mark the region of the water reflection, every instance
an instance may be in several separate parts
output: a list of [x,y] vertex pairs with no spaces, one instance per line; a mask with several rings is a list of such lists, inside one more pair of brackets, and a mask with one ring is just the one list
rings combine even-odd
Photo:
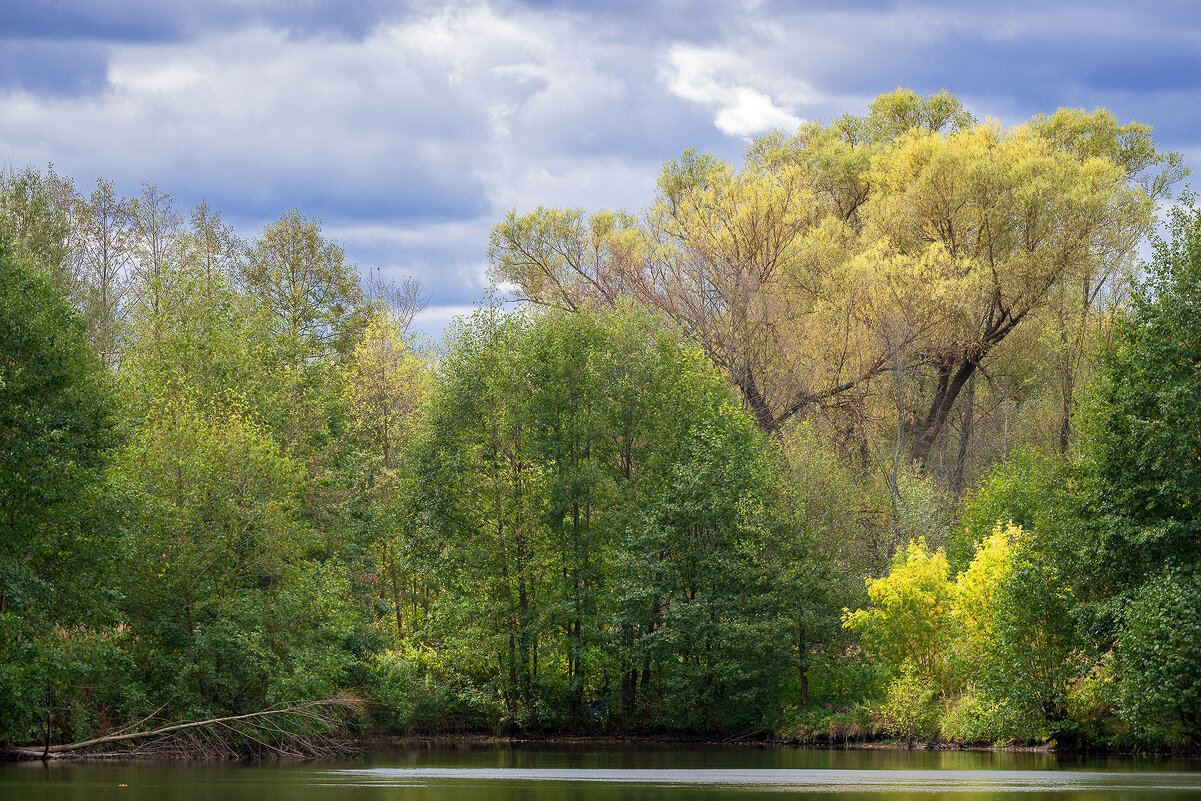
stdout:
[[377,748],[353,760],[327,763],[260,764],[102,763],[0,765],[0,799],[51,801],[82,799],[255,801],[279,798],[320,801],[597,801],[711,799],[738,801],[767,798],[878,799],[1038,799],[1201,799],[1201,764],[1176,760],[1093,759],[1040,753],[869,750],[863,751],[640,745],[613,748],[582,744],[571,746],[413,746]]

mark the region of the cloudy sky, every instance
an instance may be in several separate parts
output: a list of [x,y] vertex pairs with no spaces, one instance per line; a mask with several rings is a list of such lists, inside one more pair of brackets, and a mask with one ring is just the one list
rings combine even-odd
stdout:
[[6,0],[0,19],[0,161],[18,167],[51,163],[85,189],[102,175],[133,195],[145,179],[174,194],[185,209],[204,197],[246,236],[290,207],[319,219],[357,265],[420,278],[433,295],[422,326],[433,333],[484,293],[488,230],[508,209],[548,205],[639,209],[648,201],[661,163],[691,146],[736,159],[749,136],[811,120],[863,112],[876,95],[903,85],[924,93],[950,88],[977,114],[1013,124],[1062,106],[1107,107],[1121,119],[1152,123],[1163,147],[1183,152],[1194,172],[1201,168],[1201,8],[1194,2],[859,2],[715,2],[690,1],[398,3],[381,0]]

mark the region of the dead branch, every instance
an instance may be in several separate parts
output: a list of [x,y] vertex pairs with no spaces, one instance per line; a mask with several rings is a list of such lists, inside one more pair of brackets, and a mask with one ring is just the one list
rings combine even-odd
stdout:
[[286,757],[322,756],[349,750],[344,740],[338,737],[350,718],[365,713],[362,700],[346,692],[328,698],[238,715],[168,725],[141,732],[119,732],[73,743],[36,747],[19,747],[10,749],[10,753],[19,758],[45,758],[73,754],[115,744],[133,746],[119,753],[123,756],[233,758],[248,752]]

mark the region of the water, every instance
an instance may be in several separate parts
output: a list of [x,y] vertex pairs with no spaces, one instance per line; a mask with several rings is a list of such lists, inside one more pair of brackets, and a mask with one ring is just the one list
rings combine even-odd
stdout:
[[257,801],[267,799],[314,801],[675,801],[774,799],[804,797],[824,799],[1020,799],[1027,801],[1042,799],[1201,799],[1201,763],[1177,760],[1092,759],[1002,752],[913,752],[889,750],[851,751],[649,745],[615,747],[474,745],[455,747],[376,748],[357,758],[325,762],[269,763],[150,763],[146,762],[34,763],[0,765],[0,799],[25,801],[185,799],[189,801]]

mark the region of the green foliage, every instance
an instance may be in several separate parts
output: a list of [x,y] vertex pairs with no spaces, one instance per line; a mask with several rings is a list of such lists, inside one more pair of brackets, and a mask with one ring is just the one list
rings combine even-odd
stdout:
[[885,674],[879,663],[869,657],[859,649],[843,649],[826,647],[819,651],[811,658],[808,674],[808,687],[812,701],[817,703],[850,704],[878,698],[891,677]]
[[774,730],[784,742],[807,744],[845,745],[857,741],[864,741],[879,735],[881,730],[870,709],[860,704],[851,708],[829,706],[798,708],[787,707]]
[[[1012,524],[994,527],[993,534],[977,545],[975,557],[952,583],[943,552],[931,553],[920,540],[898,557],[889,576],[869,582],[870,607],[847,613],[844,624],[859,633],[864,649],[894,677],[880,710],[889,731],[908,739],[930,735],[929,716],[943,715],[946,736],[967,741],[1033,739],[1047,735],[1073,736],[1078,732],[1069,717],[1072,694],[1091,666],[1079,639],[1070,588],[1055,567],[1042,559],[1032,547],[1036,540]],[[938,714],[927,691],[937,694],[946,708]]]
[[923,474],[915,470],[901,470],[897,475],[891,533],[894,547],[899,551],[904,546],[919,539],[935,550],[945,550],[947,543],[952,540],[955,527],[955,498],[947,487],[930,474]]
[[[6,447],[0,453],[0,523],[6,530],[5,547],[10,560],[35,545],[34,541],[77,502],[77,492],[101,479],[107,453],[117,441],[114,433],[112,392],[100,364],[84,343],[81,324],[49,282],[34,275],[28,267],[14,262],[5,245],[0,251],[0,430]],[[10,603],[18,599],[13,587],[1,590]]]
[[1069,689],[1066,704],[1067,720],[1071,722],[1072,730],[1069,737],[1086,747],[1099,748],[1116,745],[1126,745],[1130,739],[1122,733],[1115,703],[1115,684],[1112,655],[1107,655],[1094,664],[1087,674],[1079,678]]
[[298,518],[302,471],[292,459],[281,453],[267,431],[237,413],[186,396],[162,398],[132,435],[115,464],[119,477],[139,501],[133,524],[137,532],[129,570],[129,622],[140,635],[141,660],[153,667],[154,680],[174,688],[176,709],[191,714],[230,713],[296,699],[325,697],[348,684],[373,646],[363,640],[370,622],[362,618],[345,567],[306,558],[315,543],[312,533]]
[[991,657],[999,635],[997,612],[1009,581],[1019,543],[1024,537],[1024,532],[1011,524],[1005,527],[996,526],[992,535],[977,545],[975,556],[967,568],[957,577],[954,587],[954,615],[956,627],[950,657],[957,686],[969,686],[977,682],[988,682],[995,669]]
[[774,519],[779,474],[769,448],[700,354],[636,308],[601,315],[549,313],[531,319],[484,310],[460,326],[451,338],[423,437],[414,450],[415,508],[422,522],[407,548],[436,591],[422,635],[458,657],[478,685],[499,689],[508,721],[532,725],[639,720],[684,728],[738,725],[769,715],[790,664],[796,628],[814,591],[803,572],[804,548],[787,516]]
[[1128,314],[1117,320],[1112,346],[1105,351],[1094,402],[1088,445],[1097,480],[1098,542],[1093,552],[1096,581],[1127,588],[1167,566],[1191,566],[1201,560],[1201,460],[1197,437],[1201,427],[1201,375],[1196,368],[1201,339],[1201,212],[1176,207],[1169,215],[1170,240],[1156,242],[1152,275],[1133,293]]
[[377,722],[389,731],[406,734],[413,732],[449,732],[497,729],[505,713],[501,698],[491,687],[477,685],[464,670],[454,651],[403,642],[401,647],[378,654],[372,666],[374,687],[373,696],[377,704]]
[[1201,642],[1201,579],[1194,573],[1170,572],[1150,580],[1137,591],[1128,606],[1123,628],[1118,638],[1115,668],[1117,675],[1117,703],[1120,715],[1130,725],[1135,737],[1145,745],[1179,747],[1195,743],[1201,735]]
[[342,247],[322,235],[320,221],[305,218],[298,210],[291,210],[265,227],[251,248],[242,274],[247,286],[267,303],[272,312],[272,331],[285,351],[300,359],[331,351],[344,356],[350,352],[366,321],[366,312],[360,283],[352,266],[345,263]]
[[1018,547],[993,604],[993,635],[984,646],[984,668],[981,684],[993,698],[1006,699],[1023,714],[1045,721],[1053,734],[1072,728],[1065,715],[1068,693],[1075,682],[1087,672],[1089,665],[1077,645],[1078,639],[1072,615],[1073,601],[1069,584],[1056,568],[1025,548]]
[[49,164],[44,174],[30,167],[17,171],[0,174],[0,226],[10,240],[11,252],[26,260],[31,268],[50,279],[64,297],[70,299],[77,288],[71,269],[74,247],[72,225],[73,206],[77,198],[72,181],[59,176]]
[[885,698],[877,709],[885,733],[902,739],[912,745],[916,740],[937,741],[939,734],[938,688],[932,680],[911,670],[905,670],[888,685]]
[[1065,491],[1066,469],[1054,459],[1032,451],[1019,451],[993,467],[965,503],[960,519],[962,533],[955,537],[949,551],[956,554],[959,569],[963,569],[974,553],[976,546],[990,536],[997,525],[1011,522],[1025,530],[1043,531],[1051,525],[1060,499]]
[[[807,421],[790,428],[781,438],[790,473],[788,492],[793,511],[804,520],[808,528],[820,534],[813,544],[823,550],[823,562],[831,566],[831,574],[825,579],[840,584],[834,592],[849,602],[865,590],[859,577],[877,573],[888,564],[890,556],[880,545],[890,540],[880,534],[887,523],[889,501],[883,490],[872,485],[847,464],[848,459],[812,422]],[[925,532],[913,531],[911,539]]]
[[1189,170],[1184,167],[1182,153],[1160,153],[1153,139],[1151,126],[1144,123],[1134,122],[1121,125],[1109,110],[1100,109],[1092,113],[1077,109],[1062,108],[1050,115],[1037,115],[1032,126],[1043,136],[1065,150],[1084,158],[1101,158],[1119,166],[1152,198],[1161,198],[1172,185],[1187,177]]
[[271,311],[264,302],[237,289],[232,276],[187,257],[164,266],[155,280],[157,304],[149,302],[149,296],[133,305],[130,323],[131,341],[122,353],[121,381],[127,414],[135,420],[149,415],[161,396],[189,394],[215,403],[240,408],[276,428],[287,418],[288,397],[281,391],[292,379],[271,339]]
[[[316,221],[289,211],[247,247],[202,203],[185,223],[153,185],[127,201],[103,178],[87,199],[51,169],[0,176],[0,460],[0,743],[74,739],[127,724],[156,711],[173,719],[242,712],[354,688],[370,696],[376,725],[389,731],[768,727],[801,741],[877,736],[968,742],[1118,741],[1156,748],[1196,746],[1199,706],[1201,510],[1201,213],[1180,208],[1127,308],[1110,310],[1156,202],[1184,172],[1178,156],[1159,152],[1146,125],[1065,109],[1013,131],[977,122],[952,95],[897,91],[878,98],[869,113],[754,141],[741,168],[692,150],[665,166],[648,215],[545,209],[507,216],[492,233],[493,274],[548,311],[505,314],[494,306],[456,323],[436,360],[402,335],[421,292],[399,289],[400,319],[366,303],[358,275]],[[1109,334],[1074,451],[1073,410],[1099,337]]]
[[949,741],[965,744],[993,744],[1043,742],[1049,737],[1039,718],[1032,718],[1007,699],[968,692],[950,702],[942,713],[939,723],[942,736]]
[[14,261],[7,242],[0,240],[0,444],[0,618],[0,743],[34,738],[47,718],[46,705],[54,706],[54,726],[80,725],[79,716],[119,715],[138,705],[127,697],[138,692],[119,672],[120,658],[105,666],[113,649],[102,630],[112,624],[118,600],[111,580],[125,547],[121,525],[121,501],[104,479],[108,453],[118,441],[113,424],[114,398],[101,364],[85,343],[83,325],[67,305],[59,290],[29,266]]

